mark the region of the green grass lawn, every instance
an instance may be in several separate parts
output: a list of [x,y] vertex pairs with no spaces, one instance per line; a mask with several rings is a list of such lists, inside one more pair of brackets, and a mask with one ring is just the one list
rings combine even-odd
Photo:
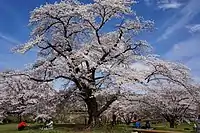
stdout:
[[[0,125],[0,133],[75,133],[73,132],[78,133],[131,133],[131,128],[123,125],[120,126],[120,125],[113,128],[112,129],[107,127],[99,128],[97,128],[91,131],[83,131],[83,125],[82,127],[78,125],[79,126],[75,125],[76,126],[72,125],[56,125],[54,129],[55,130],[48,130],[44,131],[46,130],[34,129],[29,129],[22,131],[17,131],[17,124],[8,124],[4,125]],[[35,126],[34,124],[33,126]]]
[[193,131],[193,124],[190,124],[190,125],[186,123],[184,123],[180,125],[179,125],[175,128],[170,128],[168,123],[160,123],[162,124],[157,124],[152,126],[157,130],[164,130],[173,131],[177,131],[187,133],[192,133]]
[[[47,130],[49,131],[40,130],[37,124],[37,128],[34,128],[22,131],[17,131],[17,124],[6,124],[4,125],[0,125],[0,133],[131,133],[132,129],[130,126],[120,125],[118,125],[111,129],[109,126],[105,126],[100,128],[97,128],[91,131],[83,131],[83,125],[63,124],[58,124],[56,125],[54,130]],[[182,124],[178,126],[178,127],[174,129],[170,129],[168,125],[163,123],[161,124],[151,125],[157,130],[162,130],[173,131],[177,131],[185,133],[192,133],[192,124],[190,125],[186,124]],[[36,125],[32,124],[31,123],[31,127],[36,127]],[[188,130],[183,130],[187,128]]]

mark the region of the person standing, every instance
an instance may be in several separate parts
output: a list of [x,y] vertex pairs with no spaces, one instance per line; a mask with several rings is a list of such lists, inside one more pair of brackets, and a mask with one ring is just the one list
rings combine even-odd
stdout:
[[197,118],[195,125],[196,125],[195,129],[196,127],[196,133],[200,133],[200,115],[198,115],[198,120]]

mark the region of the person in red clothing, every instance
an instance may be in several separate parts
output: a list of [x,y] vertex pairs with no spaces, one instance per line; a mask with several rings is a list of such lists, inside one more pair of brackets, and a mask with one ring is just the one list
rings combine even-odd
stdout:
[[27,127],[28,126],[26,122],[25,121],[21,121],[18,125],[18,131],[24,130],[26,126]]

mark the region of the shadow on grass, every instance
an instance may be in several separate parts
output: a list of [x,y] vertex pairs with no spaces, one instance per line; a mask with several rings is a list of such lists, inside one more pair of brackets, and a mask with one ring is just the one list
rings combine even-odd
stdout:
[[86,125],[82,124],[58,124],[54,125],[54,128],[57,129],[61,129],[71,131],[82,131],[86,129]]

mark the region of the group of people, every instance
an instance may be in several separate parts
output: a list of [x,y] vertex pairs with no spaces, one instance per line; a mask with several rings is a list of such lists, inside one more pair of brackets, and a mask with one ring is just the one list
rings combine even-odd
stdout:
[[134,128],[138,128],[147,129],[151,129],[150,121],[146,121],[145,125],[142,125],[141,123],[141,119],[137,119],[139,120],[134,120],[132,121],[133,127]]
[[[149,129],[151,129],[150,121],[146,121],[145,125],[142,126],[141,121],[141,119],[137,119],[139,120],[134,120],[132,121],[133,127],[134,128]],[[196,133],[200,133],[200,115],[198,115],[198,117],[194,123],[194,129]]]
[[[53,129],[53,120],[51,119],[47,120],[46,120],[43,127],[40,129],[44,130]],[[17,129],[18,127],[18,131],[21,131],[26,129],[30,127],[27,123],[26,121],[22,121],[18,124]]]

